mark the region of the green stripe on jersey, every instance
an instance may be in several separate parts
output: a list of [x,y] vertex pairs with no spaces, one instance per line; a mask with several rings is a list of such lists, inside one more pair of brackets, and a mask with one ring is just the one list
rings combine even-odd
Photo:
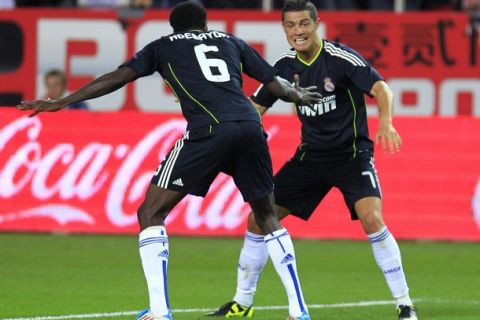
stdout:
[[179,97],[175,91],[173,87],[168,81],[168,80],[165,79],[165,81],[170,88],[174,94],[177,100],[180,102],[180,98]]
[[356,108],[350,89],[347,90],[347,91],[351,101],[354,114],[353,123],[354,134],[353,149],[353,160],[356,156],[357,152],[356,146],[357,134],[358,136],[356,125],[356,115],[357,113]]
[[196,99],[186,90],[177,77],[174,72],[169,62],[168,64],[169,68],[172,75],[178,84],[188,97],[196,103],[202,108],[213,118],[216,123],[220,123],[218,119],[201,103]]

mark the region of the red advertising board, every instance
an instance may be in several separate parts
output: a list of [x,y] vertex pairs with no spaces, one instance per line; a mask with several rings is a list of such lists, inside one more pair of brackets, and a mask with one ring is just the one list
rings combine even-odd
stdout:
[[[185,129],[185,122],[179,114],[150,114],[133,111],[114,113],[93,113],[78,111],[66,111],[29,118],[19,111],[2,108],[0,114],[0,231],[24,231],[90,233],[137,233],[136,212],[153,173],[172,145]],[[384,198],[383,206],[384,218],[395,236],[400,239],[432,239],[480,241],[480,120],[473,117],[433,118],[397,118],[394,123],[405,141],[401,153],[390,155],[376,149],[376,162]],[[244,233],[248,206],[244,203],[231,178],[221,174],[215,181],[205,199],[189,196],[172,211],[167,221],[168,233],[180,235],[240,235]],[[361,239],[365,237],[358,222],[350,222],[348,212],[338,191],[334,190],[318,208],[309,222],[287,217],[286,225],[295,237]],[[299,122],[294,116],[269,116],[263,118],[276,171],[292,155],[299,141]],[[370,132],[375,133],[376,119],[370,119]]]
[[[477,34],[470,27],[468,15],[461,12],[429,12],[400,14],[385,12],[321,12],[319,32],[321,37],[345,43],[359,51],[377,68],[389,83],[394,93],[397,115],[420,116],[480,115],[480,42]],[[101,10],[18,10],[0,10],[0,36],[10,37],[2,41],[9,43],[9,58],[0,60],[0,94],[16,93],[20,99],[30,99],[44,95],[43,76],[51,68],[66,70],[70,90],[77,89],[91,79],[115,68],[149,42],[161,36],[171,33],[167,11],[147,11],[143,14],[134,16],[125,11]],[[289,48],[279,20],[279,12],[265,13],[257,11],[210,11],[209,16],[209,28],[230,32],[242,38],[259,50],[268,61],[272,62]],[[178,112],[174,97],[158,75],[140,80],[112,94],[106,99],[100,98],[89,102],[92,109],[101,111],[126,109],[147,111]],[[257,82],[245,78],[245,90],[248,95],[257,87]],[[287,113],[291,110],[285,106],[275,108],[272,112]]]

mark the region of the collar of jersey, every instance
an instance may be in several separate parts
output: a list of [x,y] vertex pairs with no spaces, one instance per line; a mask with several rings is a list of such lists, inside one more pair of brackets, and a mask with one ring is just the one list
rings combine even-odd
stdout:
[[305,65],[308,66],[312,65],[315,62],[322,51],[323,49],[323,39],[321,39],[320,42],[320,47],[318,51],[315,55],[313,59],[309,62],[302,60],[298,54],[298,52],[296,56],[299,61]]

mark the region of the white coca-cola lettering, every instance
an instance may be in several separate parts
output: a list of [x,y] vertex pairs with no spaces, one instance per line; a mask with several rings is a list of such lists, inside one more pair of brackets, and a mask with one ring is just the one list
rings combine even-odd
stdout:
[[[182,119],[174,119],[164,122],[151,130],[134,146],[123,144],[115,145],[93,141],[81,148],[72,143],[57,143],[47,150],[38,139],[42,130],[41,118],[21,118],[15,120],[0,130],[0,151],[8,150],[11,154],[4,154],[6,159],[5,165],[0,168],[0,197],[12,198],[21,192],[30,191],[32,196],[25,203],[26,208],[20,208],[13,212],[0,212],[0,223],[36,218],[49,218],[61,226],[73,222],[83,223],[95,227],[95,216],[98,220],[98,213],[89,212],[85,208],[75,207],[71,200],[86,200],[105,193],[106,197],[95,202],[104,204],[105,216],[114,227],[126,227],[137,223],[136,210],[140,203],[149,184],[155,167],[141,169],[147,157],[154,156],[157,162],[163,160],[172,146],[183,135],[186,122]],[[232,178],[221,173],[210,187],[208,201],[204,201],[201,197],[187,196],[170,214],[166,222],[170,224],[178,219],[183,218],[179,223],[190,229],[205,227],[211,230],[220,228],[233,229],[242,224],[250,209],[236,187]],[[116,161],[121,161],[118,169],[114,172],[110,169]],[[269,138],[274,136],[279,127],[272,126]],[[43,138],[52,141],[59,138],[51,135]],[[30,199],[42,201],[41,205],[35,205]],[[26,140],[23,144],[19,143],[22,139]]]
[[6,214],[0,215],[0,224],[3,223],[13,222],[24,219],[39,218],[49,218],[53,220],[58,224],[63,226],[71,222],[81,222],[90,225],[95,225],[95,220],[88,213],[78,208],[62,204],[48,204],[46,205],[42,205],[38,207],[31,208],[17,212],[11,212]]
[[[22,189],[23,189],[30,180],[36,169],[35,165],[40,160],[41,154],[41,148],[39,144],[35,143],[29,143],[19,148],[6,163],[0,172],[0,197],[8,198],[13,196]],[[0,132],[0,152],[2,152],[9,141],[10,141],[14,138],[16,134],[28,128],[27,133],[29,140],[33,140],[37,138],[41,130],[41,124],[39,120],[35,118],[21,118],[5,126]],[[17,182],[14,181],[15,174],[23,167],[27,170],[19,180],[17,176]]]
[[53,183],[53,186],[48,187],[46,181],[54,166],[65,165],[69,164],[72,160],[74,156],[74,147],[70,144],[62,143],[52,148],[36,165],[36,169],[35,174],[32,180],[32,194],[39,199],[48,199],[60,191],[59,182]]
[[52,219],[58,223],[58,224],[63,226],[71,222],[80,222],[91,225],[95,225],[95,220],[86,212],[82,209],[67,205],[59,204],[51,204],[25,210],[19,213],[17,217],[19,219],[25,219],[39,217],[47,217]]
[[210,191],[215,193],[216,197],[211,201],[205,212],[205,225],[210,229],[215,229],[221,226],[231,226],[233,220],[237,224],[241,223],[243,219],[240,219],[240,211],[241,207],[236,207],[235,210],[226,210],[225,207],[231,196],[233,202],[235,198],[243,199],[241,194],[237,190],[237,188],[232,178],[222,175],[220,180],[219,176],[212,185]]
[[[38,118],[22,118],[6,126],[0,133],[0,150],[4,149],[6,144],[14,138],[17,133],[21,134],[26,128],[29,141],[19,148],[7,161],[0,173],[0,196],[10,197],[21,191],[30,180],[32,194],[35,198],[43,200],[48,199],[57,194],[63,199],[70,199],[76,196],[83,200],[88,198],[97,192],[103,185],[108,177],[106,173],[99,175],[111,153],[112,146],[95,143],[90,143],[80,151],[75,158],[75,145],[68,143],[59,143],[42,156],[42,145],[35,141],[41,132],[42,125]],[[47,180],[51,174],[52,170],[60,170],[59,166],[67,167],[65,173],[55,182],[50,181],[50,185],[47,185]],[[23,167],[27,170],[19,180],[17,174]]]
[[188,204],[186,214],[186,224],[188,228],[195,229],[204,224],[208,229],[216,229],[223,226],[227,229],[231,229],[235,228],[244,221],[245,215],[248,214],[248,209],[242,208],[242,206],[249,207],[245,203],[232,178],[222,174],[217,177],[210,188],[209,193],[214,193],[215,197],[203,211],[198,209],[197,207],[201,203],[195,203],[195,206]]
[[472,204],[473,216],[476,223],[479,229],[480,229],[480,176],[477,183],[477,184],[475,188],[474,194],[472,198]]
[[[108,177],[108,173],[101,173],[112,151],[113,147],[110,145],[95,143],[91,143],[86,146],[75,156],[75,148],[73,144],[62,143],[49,150],[39,163],[35,174],[32,180],[32,194],[39,199],[47,199],[59,193],[61,199],[67,200],[76,197],[83,200],[87,199],[94,195],[99,189],[103,187]],[[62,166],[66,167],[64,174],[54,183],[50,182],[51,186],[47,186],[47,180],[55,166]]]
[[[162,144],[158,157],[159,161],[165,157],[174,140],[179,138],[185,127],[185,120],[171,120],[160,125],[155,128],[144,137],[130,153],[120,167],[114,178],[106,200],[106,213],[111,223],[116,226],[122,227],[130,225],[137,222],[136,212],[124,212],[123,205],[123,201],[134,202],[144,195],[139,190],[145,190],[148,185],[150,179],[147,180],[145,176],[139,178],[143,185],[133,182],[135,192],[128,194],[128,187],[134,175],[138,170],[144,159],[161,140]],[[150,170],[146,175],[152,177],[154,170]]]
[[[86,200],[98,192],[105,184],[109,176],[107,172],[102,172],[112,152],[113,148],[110,144],[91,143],[82,149],[68,168],[66,172],[62,177],[60,181],[60,195],[62,199],[70,199],[77,195],[79,199]],[[79,176],[83,171],[83,175]]]
[[[7,162],[0,175],[0,195],[4,197],[10,197],[14,195],[19,191],[24,188],[36,171],[36,165],[41,157],[40,145],[33,143],[22,146]],[[20,168],[26,168],[26,171],[20,179],[16,183],[15,181],[16,173],[22,169]]]

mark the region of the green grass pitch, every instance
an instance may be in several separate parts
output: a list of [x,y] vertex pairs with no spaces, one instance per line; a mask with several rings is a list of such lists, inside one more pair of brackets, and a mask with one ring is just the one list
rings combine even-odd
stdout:
[[[147,293],[138,253],[137,238],[132,236],[73,236],[51,235],[0,234],[0,319],[52,320],[71,319],[134,319],[133,312],[147,305]],[[312,318],[333,320],[396,319],[391,297],[382,275],[375,263],[368,242],[294,240],[298,267],[304,293]],[[455,243],[399,242],[411,294],[416,301],[421,320],[480,320],[480,243]],[[235,290],[237,258],[243,239],[170,237],[169,292],[175,320],[202,319],[203,309],[212,309],[232,298]],[[286,295],[270,261],[261,278],[255,301],[256,310],[254,319],[275,320],[287,318]],[[263,307],[281,306],[272,310]]]

